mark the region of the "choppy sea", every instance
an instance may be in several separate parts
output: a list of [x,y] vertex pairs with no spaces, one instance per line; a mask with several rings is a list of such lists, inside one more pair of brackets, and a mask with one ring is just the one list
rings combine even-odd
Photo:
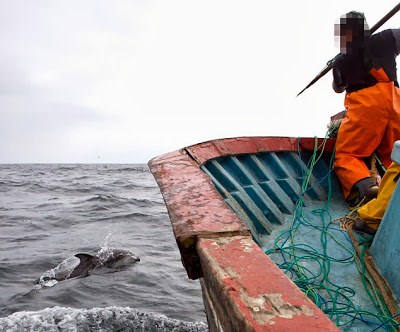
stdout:
[[[207,327],[199,282],[189,280],[182,265],[166,209],[157,185],[147,165],[91,164],[0,164],[0,331],[206,331]],[[48,287],[36,283],[38,278],[67,258],[79,253],[94,254],[105,248],[116,248],[128,250],[140,258],[140,262],[118,269],[100,269],[85,277],[65,280]]]

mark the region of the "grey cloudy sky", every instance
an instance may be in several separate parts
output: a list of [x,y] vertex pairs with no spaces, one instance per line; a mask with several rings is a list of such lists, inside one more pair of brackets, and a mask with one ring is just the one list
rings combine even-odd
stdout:
[[[364,11],[371,26],[397,4],[398,0],[373,1],[369,0],[239,1],[141,0],[117,1],[95,0],[0,0],[0,163],[41,162],[93,162],[142,163],[158,155],[189,145],[210,139],[239,136],[323,136],[330,116],[342,110],[344,95],[337,95],[332,91],[330,74],[297,99],[296,95],[338,51],[334,44],[333,25],[339,16],[351,10]],[[400,13],[382,28],[400,27]]]

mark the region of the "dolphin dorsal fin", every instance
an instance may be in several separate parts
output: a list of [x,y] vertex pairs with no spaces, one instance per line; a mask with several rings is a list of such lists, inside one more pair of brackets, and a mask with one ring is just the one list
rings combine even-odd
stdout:
[[76,254],[75,257],[79,258],[81,260],[81,264],[85,264],[88,265],[88,263],[91,264],[93,260],[94,256],[90,255],[91,254],[80,253],[78,254]]
[[88,268],[94,268],[96,264],[96,257],[93,256],[88,254],[77,254],[74,256],[79,258],[81,262],[79,265],[82,267],[82,266],[86,266]]
[[80,253],[81,254],[76,254],[75,257],[79,258],[80,262],[78,266],[74,269],[68,277],[68,279],[72,278],[79,277],[87,276],[95,267],[95,261],[93,256],[92,255]]

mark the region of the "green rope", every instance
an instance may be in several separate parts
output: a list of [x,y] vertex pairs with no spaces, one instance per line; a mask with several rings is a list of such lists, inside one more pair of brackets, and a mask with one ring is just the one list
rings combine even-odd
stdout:
[[[332,222],[332,217],[329,211],[332,194],[332,183],[331,174],[327,175],[328,191],[328,196],[323,208],[311,210],[312,214],[319,216],[321,223],[317,225],[308,220],[304,212],[304,203],[303,198],[310,186],[310,182],[314,168],[323,155],[327,139],[327,135],[320,145],[315,137],[314,151],[306,167],[301,188],[301,195],[296,205],[296,209],[288,229],[282,232],[275,238],[274,247],[266,251],[267,255],[280,253],[284,261],[278,265],[318,307],[334,321],[338,327],[351,325],[356,320],[360,320],[367,324],[372,324],[392,332],[399,324],[391,316],[373,280],[365,270],[364,260],[358,261],[354,248],[349,241],[343,242],[331,232],[329,228]],[[338,285],[330,279],[331,263],[350,264],[355,263],[362,276],[363,284],[375,308],[377,313],[359,309],[352,299],[356,293],[354,289]],[[320,242],[322,246],[322,253],[310,245],[305,243],[297,243],[296,234],[302,224],[311,227],[320,232]],[[328,243],[333,242],[350,255],[345,259],[337,259],[328,255]],[[312,262],[317,267],[313,273],[308,267]],[[330,160],[330,170],[333,166],[334,154]]]

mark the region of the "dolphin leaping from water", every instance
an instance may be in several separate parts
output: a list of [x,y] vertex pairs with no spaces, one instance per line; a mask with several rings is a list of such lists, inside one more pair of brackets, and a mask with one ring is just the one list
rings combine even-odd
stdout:
[[118,249],[102,249],[97,254],[93,255],[82,253],[77,254],[74,256],[70,257],[62,262],[56,267],[45,272],[37,281],[38,284],[48,286],[52,286],[59,281],[75,278],[88,276],[94,269],[102,267],[115,268],[128,265],[140,261],[140,259],[128,250]]

